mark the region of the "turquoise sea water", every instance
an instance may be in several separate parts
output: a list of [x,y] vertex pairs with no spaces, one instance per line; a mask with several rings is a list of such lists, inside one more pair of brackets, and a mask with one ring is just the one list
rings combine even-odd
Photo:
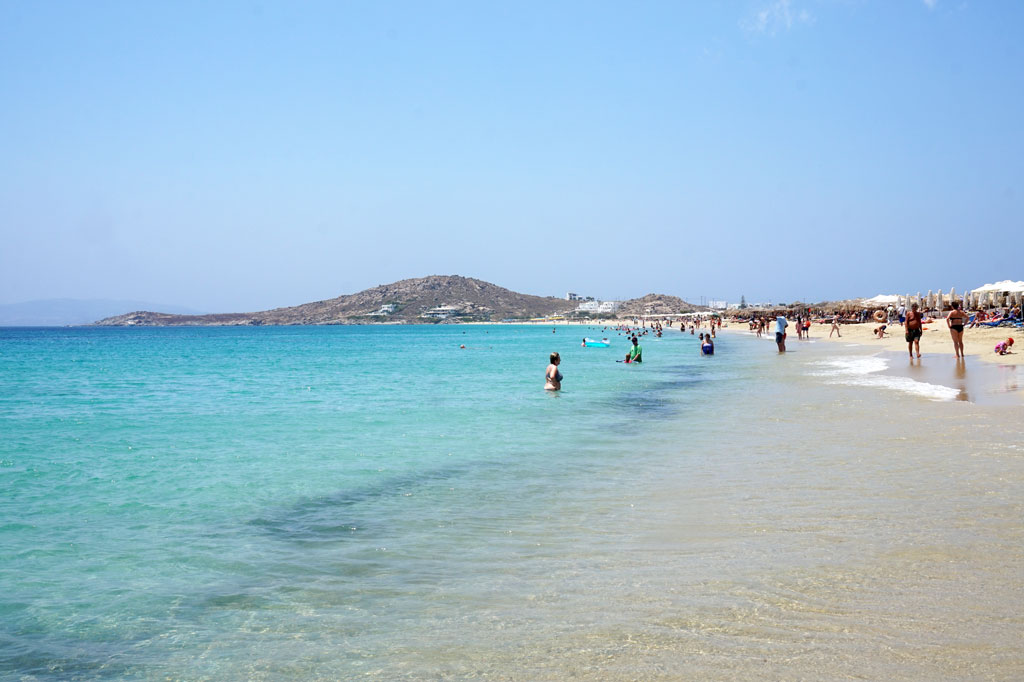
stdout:
[[[810,345],[781,359],[762,341],[722,334],[715,358],[701,358],[694,338],[670,329],[663,339],[644,339],[644,366],[617,364],[628,344],[613,333],[611,349],[581,348],[582,336],[603,336],[601,329],[498,326],[128,329],[2,329],[0,338],[0,675],[33,679],[441,679],[610,679],[763,678],[770,666],[783,677],[825,664],[854,675],[890,663],[911,678],[964,670],[1024,671],[1020,652],[1008,644],[1021,634],[1020,512],[1024,481],[1019,424],[991,433],[1018,408],[988,408],[946,399],[943,392],[864,384],[858,371],[862,350],[824,356]],[[948,430],[969,448],[933,453],[905,446],[911,429]],[[561,352],[564,392],[542,391],[548,353]]]

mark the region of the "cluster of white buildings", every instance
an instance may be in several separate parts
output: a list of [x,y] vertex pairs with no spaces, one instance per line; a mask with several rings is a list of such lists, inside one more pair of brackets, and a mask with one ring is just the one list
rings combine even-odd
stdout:
[[621,305],[621,301],[601,301],[589,296],[584,297],[573,292],[567,292],[565,299],[568,301],[575,301],[579,303],[575,311],[580,312],[607,314],[614,313]]
[[422,313],[420,317],[434,319],[446,319],[460,314],[460,309],[454,306],[437,306]]
[[577,306],[576,311],[580,312],[601,313],[615,313],[621,305],[621,301],[605,301],[591,300],[582,302]]

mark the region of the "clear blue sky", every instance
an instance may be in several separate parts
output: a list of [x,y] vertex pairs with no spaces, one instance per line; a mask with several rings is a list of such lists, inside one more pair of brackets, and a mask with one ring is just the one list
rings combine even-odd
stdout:
[[778,0],[723,2],[31,2],[0,0],[0,303],[55,297],[136,299],[178,304],[210,311],[254,310],[319,300],[408,277],[459,273],[532,294],[626,297],[654,292],[739,300],[819,299],[980,285],[990,280],[1024,278],[1024,2]]

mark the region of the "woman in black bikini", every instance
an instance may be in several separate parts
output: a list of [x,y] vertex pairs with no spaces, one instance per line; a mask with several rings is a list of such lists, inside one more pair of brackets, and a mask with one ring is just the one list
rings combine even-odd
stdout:
[[951,303],[953,310],[947,315],[947,324],[950,330],[955,352],[957,358],[964,358],[964,349],[963,340],[964,326],[967,320],[967,316],[961,309],[961,304],[957,300]]
[[558,368],[560,361],[559,353],[555,352],[550,354],[550,363],[546,372],[546,379],[545,390],[551,390],[556,391],[560,390],[561,384],[563,377]]

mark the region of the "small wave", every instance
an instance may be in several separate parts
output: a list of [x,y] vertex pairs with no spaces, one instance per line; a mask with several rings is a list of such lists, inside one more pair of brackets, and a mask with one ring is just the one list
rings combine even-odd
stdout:
[[953,401],[961,394],[957,388],[917,381],[908,377],[881,375],[877,374],[889,368],[889,363],[885,358],[874,356],[841,356],[813,363],[818,369],[810,373],[815,376],[826,377],[830,379],[828,383],[894,390],[923,397],[935,401]]
[[844,375],[866,375],[882,371],[888,368],[889,364],[884,358],[873,356],[839,356],[811,364],[821,369],[811,372],[816,376],[834,376],[838,373]]
[[916,381],[906,377],[880,376],[867,376],[859,378],[835,382],[853,385],[858,385],[895,390],[920,396],[935,401],[951,401],[957,399],[960,394],[959,390],[951,387],[923,382]]

